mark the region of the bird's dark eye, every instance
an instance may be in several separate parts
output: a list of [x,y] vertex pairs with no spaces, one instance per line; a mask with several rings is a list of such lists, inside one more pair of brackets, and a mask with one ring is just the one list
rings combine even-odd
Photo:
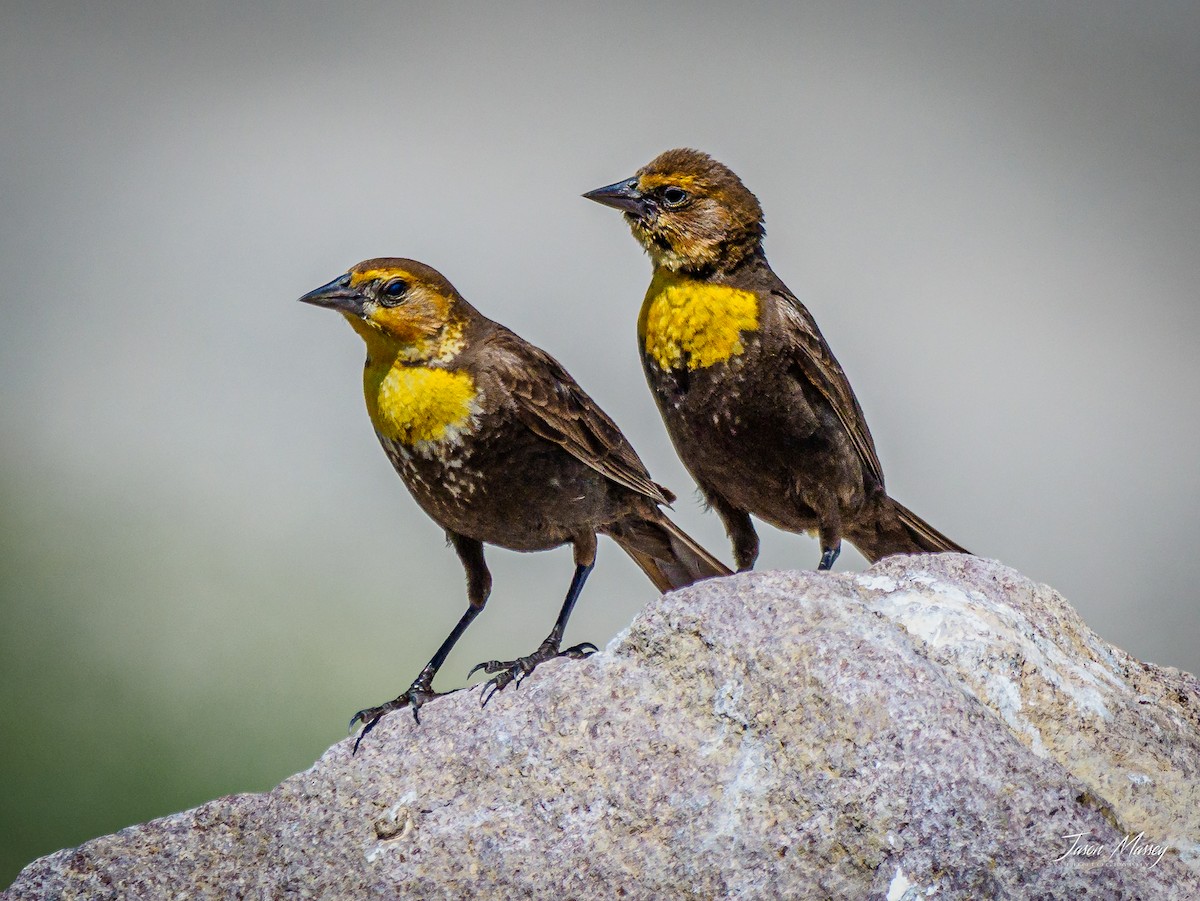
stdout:
[[387,306],[391,306],[400,302],[403,298],[409,287],[407,282],[400,278],[396,278],[385,283],[380,291],[381,301]]
[[680,188],[675,186],[670,186],[665,188],[662,195],[665,203],[668,207],[680,207],[688,198],[687,192]]

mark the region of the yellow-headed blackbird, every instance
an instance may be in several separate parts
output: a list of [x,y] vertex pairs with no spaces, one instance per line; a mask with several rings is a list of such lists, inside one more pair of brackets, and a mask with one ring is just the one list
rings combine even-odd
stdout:
[[530,655],[509,662],[491,661],[478,667],[495,674],[483,691],[483,701],[555,656],[584,656],[592,644],[559,651],[570,613],[596,558],[598,532],[612,537],[663,592],[730,571],[669,520],[659,508],[675,498],[653,480],[621,431],[551,356],[475,310],[438,271],[408,259],[372,259],[300,299],[341,312],[366,343],[364,390],[369,416],[386,453],[419,506],[442,527],[465,567],[469,605],[464,615],[409,688],[393,701],[358,712],[350,724],[365,723],[360,739],[389,711],[411,705],[415,717],[421,705],[436,695],[431,682],[457,640],[485,605],[492,582],[484,557],[484,543],[519,551],[539,551],[572,544],[576,572],[549,637]]
[[586,193],[584,197],[622,211],[633,233],[650,256],[655,270],[638,318],[638,336],[645,372],[677,452],[726,526],[740,570],[754,567],[759,541],[749,514],[785,530],[817,532],[822,551],[819,569],[831,569],[844,535],[872,562],[889,554],[964,550],[886,494],[881,466],[861,409],[845,375],[806,308],[771,270],[761,245],[765,232],[760,202],[731,170],[700,151],[680,149],[664,152],[629,179]]

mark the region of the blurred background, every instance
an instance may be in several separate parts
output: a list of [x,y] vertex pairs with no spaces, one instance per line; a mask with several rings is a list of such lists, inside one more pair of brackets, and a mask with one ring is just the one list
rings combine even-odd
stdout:
[[[0,41],[0,386],[0,886],[35,856],[227,793],[267,789],[320,756],[356,709],[391,698],[410,681],[465,608],[462,569],[437,528],[418,511],[378,447],[361,404],[361,342],[339,318],[294,300],[367,256],[404,254],[435,265],[480,309],[555,354],[623,428],[655,476],[680,494],[678,521],[726,559],[729,545],[674,456],[640,372],[633,327],[650,268],[617,214],[579,198],[679,144],[703,148],[734,168],[764,202],[772,264],[815,314],[864,405],[893,494],[962,544],[1060,589],[1099,634],[1143,659],[1198,670],[1196,548],[1200,541],[1200,353],[1200,6],[1191,2],[589,4],[316,3],[69,4],[5,3]],[[572,573],[569,550],[526,556],[492,549],[493,601],[443,669],[441,687],[461,685],[474,662],[529,652],[547,633]],[[566,640],[607,643],[654,594],[642,574],[607,541]],[[816,542],[763,528],[762,568],[815,568]],[[848,549],[837,569],[863,567]]]

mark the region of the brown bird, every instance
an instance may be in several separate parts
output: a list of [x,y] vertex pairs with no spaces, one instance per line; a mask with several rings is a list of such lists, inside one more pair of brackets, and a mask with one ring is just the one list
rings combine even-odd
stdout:
[[350,724],[365,723],[359,741],[390,711],[410,705],[416,718],[420,707],[435,695],[432,681],[454,645],[486,604],[491,585],[484,543],[519,551],[539,551],[572,544],[576,570],[554,627],[535,652],[512,661],[490,661],[475,668],[495,674],[484,689],[482,703],[515,679],[518,683],[540,663],[559,656],[581,657],[596,647],[590,643],[559,650],[567,622],[597,555],[597,533],[611,536],[662,592],[731,571],[681,530],[659,509],[675,497],[652,479],[624,435],[553,357],[476,311],[439,272],[408,259],[372,259],[302,297],[302,301],[340,311],[367,344],[364,389],[369,416],[386,453],[419,506],[443,528],[466,570],[468,606],[457,625],[406,691],[385,704],[359,711]]
[[729,168],[697,150],[679,149],[664,152],[629,179],[586,193],[584,197],[620,210],[654,264],[653,276],[638,319],[638,336],[645,373],[676,450],[728,530],[739,570],[752,569],[759,551],[751,514],[783,530],[817,533],[822,551],[819,569],[831,569],[845,536],[872,562],[890,554],[965,550],[886,494],[882,469],[862,411],[845,375],[806,308],[773,272],[761,247],[765,231],[760,202]]

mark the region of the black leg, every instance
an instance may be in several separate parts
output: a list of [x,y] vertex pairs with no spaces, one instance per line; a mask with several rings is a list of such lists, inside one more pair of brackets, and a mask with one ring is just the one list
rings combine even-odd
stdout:
[[840,541],[836,546],[829,548],[823,550],[822,556],[819,564],[818,571],[831,570],[834,563],[840,554]]
[[589,540],[582,538],[576,541],[575,552],[576,565],[573,578],[554,626],[539,648],[529,655],[512,661],[502,661],[494,660],[479,664],[471,670],[469,676],[480,670],[495,675],[485,684],[481,697],[481,706],[485,706],[494,695],[515,681],[518,686],[540,663],[559,657],[583,658],[598,650],[594,644],[586,642],[561,651],[560,646],[568,621],[589,574],[594,566],[596,545],[594,533]]
[[818,530],[818,536],[822,552],[821,559],[817,571],[831,570],[840,553],[841,545],[841,522],[836,503],[836,498],[830,497],[825,497],[816,509],[825,509]]
[[482,543],[448,532],[447,536],[458,553],[467,574],[469,605],[457,624],[407,690],[391,701],[379,706],[360,710],[352,718],[348,727],[352,730],[359,721],[366,725],[356,739],[352,753],[356,753],[361,742],[375,727],[385,714],[404,707],[411,707],[415,721],[419,724],[419,708],[439,694],[432,687],[433,680],[453,648],[474,619],[484,608],[491,586],[491,578],[484,559]]
[[706,498],[712,508],[719,516],[731,541],[736,565],[739,572],[753,570],[759,551],[759,539],[749,514],[731,505],[718,495],[706,494]]
[[366,725],[357,738],[352,753],[356,753],[360,743],[370,733],[385,714],[407,706],[411,707],[415,721],[419,724],[419,710],[421,706],[440,694],[432,689],[432,681],[456,643],[483,607],[470,606],[433,656],[408,689],[395,699],[379,706],[358,711],[351,719],[348,729],[353,729],[357,723],[362,722]]
[[545,642],[552,642],[557,648],[561,641],[571,614],[588,576],[594,567],[594,563],[585,565],[577,565],[565,599],[555,624]]

